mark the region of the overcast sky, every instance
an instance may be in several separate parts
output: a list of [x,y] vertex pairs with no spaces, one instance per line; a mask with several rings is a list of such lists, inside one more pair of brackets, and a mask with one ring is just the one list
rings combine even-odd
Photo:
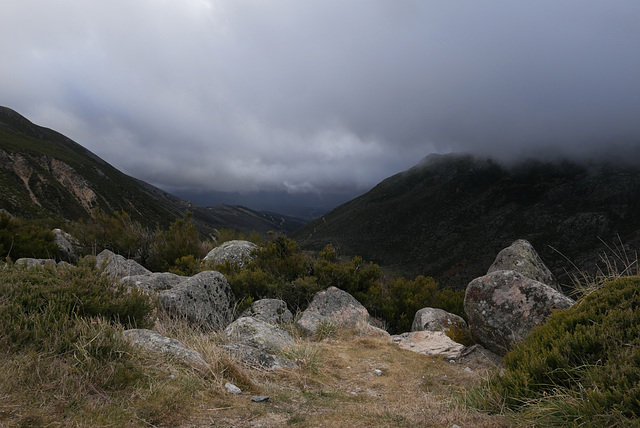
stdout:
[[489,154],[503,159],[518,156],[586,156],[616,153],[636,162],[640,140],[640,1],[542,0],[533,1],[377,0],[4,0],[0,16],[0,104],[14,109],[34,122],[60,131],[127,173],[176,193],[187,190],[321,192],[362,192],[391,175],[412,166],[429,153],[459,151]]

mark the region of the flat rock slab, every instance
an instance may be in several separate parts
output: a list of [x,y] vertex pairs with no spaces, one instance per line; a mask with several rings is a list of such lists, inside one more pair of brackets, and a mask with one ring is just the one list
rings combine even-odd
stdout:
[[391,336],[394,343],[396,343],[400,348],[427,355],[440,355],[448,359],[456,359],[465,348],[465,346],[450,339],[444,332],[438,331],[418,331],[414,332],[404,333],[400,335]]
[[196,351],[187,348],[178,340],[164,336],[156,332],[145,329],[133,329],[124,331],[124,336],[130,343],[143,349],[148,352],[164,354],[173,356],[187,363],[195,365],[204,368],[209,367],[201,354]]

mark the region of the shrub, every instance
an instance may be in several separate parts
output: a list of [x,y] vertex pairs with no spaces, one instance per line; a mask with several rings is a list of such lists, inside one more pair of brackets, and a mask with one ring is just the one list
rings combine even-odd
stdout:
[[382,279],[382,271],[379,266],[370,262],[366,263],[361,257],[357,256],[347,261],[340,263],[338,261],[338,254],[331,245],[327,245],[318,255],[317,259],[313,267],[313,271],[318,283],[322,288],[326,288],[330,286],[335,286],[347,292],[352,295],[358,300],[362,302],[366,302],[368,290]]
[[487,410],[499,411],[502,406],[516,410],[524,407],[533,412],[534,416],[551,424],[564,425],[569,424],[599,426],[626,424],[631,420],[640,421],[640,336],[637,329],[640,324],[640,277],[634,276],[610,281],[602,288],[585,297],[570,309],[554,313],[544,325],[534,330],[529,337],[506,356],[504,375],[492,378],[484,386],[481,394],[472,394],[472,404]]
[[183,258],[191,256],[194,259],[200,260],[207,254],[204,248],[201,244],[199,233],[193,222],[193,213],[187,212],[187,219],[179,219],[172,223],[168,229],[157,234],[151,246],[151,252],[148,267],[154,271],[170,271],[175,267],[178,272],[182,267],[191,264],[191,268],[197,269],[189,261]]
[[81,222],[77,224],[72,233],[81,243],[84,248],[84,254],[96,254],[105,249],[128,258],[138,258],[144,265],[149,257],[150,247],[156,233],[145,227],[139,222],[132,219],[126,211],[115,211],[112,216],[94,208],[91,220]]
[[463,306],[464,292],[438,288],[438,284],[430,277],[419,276],[413,280],[400,278],[385,282],[379,281],[370,288],[365,305],[375,316],[381,317],[388,322],[390,332],[397,333],[409,331],[416,312],[425,307],[439,308],[452,313],[460,315],[464,314]]
[[54,240],[54,233],[39,226],[34,223],[0,212],[0,256],[4,258],[9,257],[15,260],[22,257],[41,258],[59,258],[59,249]]
[[13,350],[30,349],[43,352],[62,353],[72,351],[78,339],[77,326],[80,319],[105,320],[113,324],[121,323],[128,327],[145,327],[151,325],[150,316],[153,306],[149,298],[136,289],[130,291],[125,285],[115,284],[90,267],[46,268],[28,268],[8,265],[3,271],[3,279],[0,283],[0,295],[4,296],[0,303],[0,347]]

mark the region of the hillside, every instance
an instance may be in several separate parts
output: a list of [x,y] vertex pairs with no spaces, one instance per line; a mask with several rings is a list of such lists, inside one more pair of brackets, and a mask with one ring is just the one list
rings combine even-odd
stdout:
[[166,225],[177,218],[184,217],[186,210],[194,211],[194,217],[200,230],[205,234],[220,228],[232,228],[247,232],[253,231],[266,232],[271,230],[288,232],[301,226],[301,222],[291,218],[282,218],[273,214],[256,212],[242,207],[224,205],[207,208],[192,204],[149,184],[121,172],[85,148],[56,131],[36,125],[9,108],[0,106],[0,207],[13,214],[31,218],[56,217],[68,220],[88,218],[95,207],[108,213],[124,210],[147,226]]
[[530,161],[511,166],[503,166],[489,159],[481,159],[466,155],[430,155],[413,168],[384,180],[369,192],[341,206],[292,234],[304,249],[318,250],[330,243],[345,255],[360,255],[398,273],[410,276],[420,274],[433,276],[445,285],[457,289],[463,289],[471,279],[484,274],[496,253],[516,239],[527,239],[535,246],[543,259],[564,284],[569,282],[565,271],[572,268],[565,256],[580,268],[591,268],[598,260],[597,254],[620,240],[636,249],[640,239],[640,168],[605,163],[585,165],[564,161],[549,163]]

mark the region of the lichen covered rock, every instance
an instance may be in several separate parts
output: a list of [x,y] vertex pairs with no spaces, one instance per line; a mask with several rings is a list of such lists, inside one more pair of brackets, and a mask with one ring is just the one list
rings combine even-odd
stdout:
[[260,299],[262,300],[255,301],[248,309],[243,312],[241,316],[246,317],[252,317],[271,324],[276,324],[289,323],[293,321],[293,315],[287,307],[287,303],[282,300],[278,299]]
[[251,317],[242,317],[229,325],[225,330],[226,336],[234,343],[248,345],[260,350],[272,353],[277,353],[294,345],[294,341],[291,335],[286,331],[280,327]]
[[561,291],[555,277],[541,259],[531,244],[525,240],[521,239],[515,241],[508,247],[500,251],[487,273],[504,270],[509,270],[518,272],[528,278],[538,281],[555,289]]
[[543,323],[549,316],[553,310],[567,308],[573,305],[574,301],[547,285],[526,277],[520,273],[513,271],[496,271],[482,277],[476,278],[468,284],[465,295],[464,306],[472,338],[497,354],[504,355],[518,342],[522,340],[531,332],[534,327]]
[[317,293],[308,307],[303,313],[297,323],[304,333],[308,335],[313,335],[322,323],[330,323],[339,327],[355,327],[360,322],[368,323],[370,317],[367,309],[348,293],[333,286]]
[[421,331],[440,331],[444,333],[450,338],[458,343],[469,344],[471,340],[467,324],[462,317],[437,308],[423,308],[416,312],[411,329],[412,332]]
[[170,289],[160,292],[160,302],[162,307],[170,313],[185,317],[191,324],[207,329],[224,328],[230,323],[233,317],[232,305],[235,300],[233,293],[224,275],[215,271],[203,271],[189,278]]
[[113,278],[122,278],[127,276],[151,274],[150,271],[134,261],[105,249],[96,256],[97,266],[104,269],[103,273]]
[[196,351],[187,348],[178,340],[164,336],[156,332],[145,329],[132,329],[124,331],[124,336],[130,343],[143,349],[148,352],[170,355],[179,359],[187,363],[195,365],[204,368],[208,367],[208,365],[200,353]]
[[248,241],[240,240],[233,240],[222,243],[220,246],[214,248],[205,256],[204,260],[215,264],[220,264],[228,261],[232,264],[236,264],[243,268],[246,262],[251,261],[251,252],[257,248],[257,245]]

